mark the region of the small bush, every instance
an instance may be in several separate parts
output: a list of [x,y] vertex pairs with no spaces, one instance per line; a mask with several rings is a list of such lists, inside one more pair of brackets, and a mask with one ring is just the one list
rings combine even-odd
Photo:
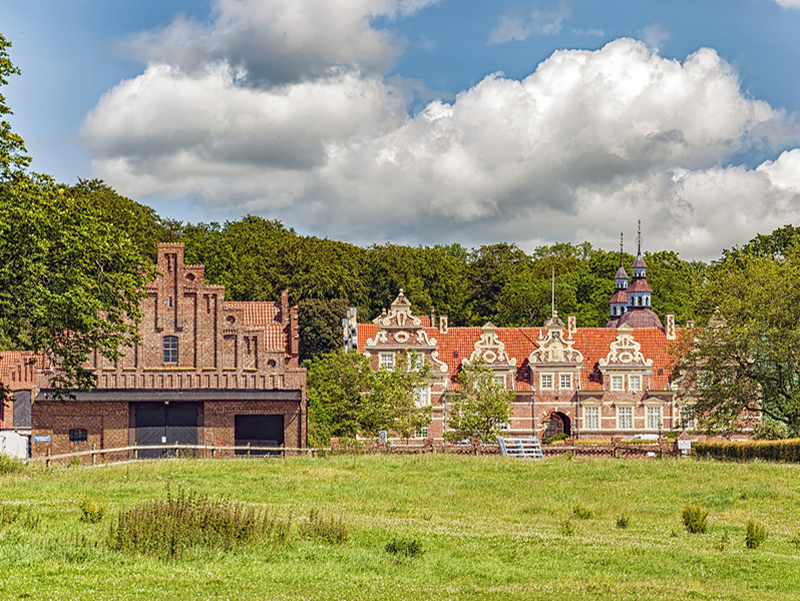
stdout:
[[562,535],[569,537],[576,531],[576,527],[570,518],[564,518],[560,523],[560,528]]
[[702,506],[695,504],[689,504],[684,509],[682,513],[682,519],[687,531],[691,533],[707,533],[707,520],[709,513]]
[[593,517],[593,512],[591,509],[584,506],[580,504],[576,504],[573,508],[573,516],[577,518],[582,520],[589,519]]
[[19,473],[28,471],[29,467],[19,459],[13,458],[7,455],[0,453],[0,475],[12,473]]
[[82,512],[81,521],[93,524],[99,523],[103,518],[105,509],[105,505],[98,502],[89,497],[88,494],[84,494],[80,503],[79,506]]
[[616,527],[621,529],[625,529],[629,526],[630,522],[630,518],[624,514],[621,514],[616,521]]
[[747,520],[746,529],[745,544],[748,549],[756,549],[767,539],[767,531],[765,527],[762,523],[751,520]]
[[18,523],[27,529],[33,529],[39,524],[39,515],[33,511],[29,506],[19,505],[0,505],[0,527],[6,525],[14,523]]
[[560,432],[548,438],[544,442],[544,444],[551,444],[555,442],[561,441],[569,437],[569,435],[563,432]]
[[224,499],[214,500],[206,496],[180,491],[174,496],[168,490],[167,501],[153,500],[142,501],[127,511],[122,511],[109,527],[108,544],[112,550],[174,557],[195,546],[227,551],[238,545],[252,545],[285,540],[290,530],[290,520],[281,520],[271,517],[265,509],[256,508]]
[[797,533],[790,539],[790,543],[796,548],[794,549],[800,550],[800,533]]
[[67,464],[67,467],[78,467],[82,465],[82,461],[80,457],[76,456],[71,456]]
[[327,517],[312,509],[307,522],[301,525],[300,532],[302,537],[322,540],[330,544],[341,544],[345,542],[347,538],[347,528],[342,518]]
[[724,551],[729,541],[729,535],[728,530],[725,530],[717,543],[716,547],[718,551]]
[[385,551],[393,555],[407,557],[414,557],[423,554],[423,547],[421,542],[416,539],[411,539],[393,538],[385,545]]

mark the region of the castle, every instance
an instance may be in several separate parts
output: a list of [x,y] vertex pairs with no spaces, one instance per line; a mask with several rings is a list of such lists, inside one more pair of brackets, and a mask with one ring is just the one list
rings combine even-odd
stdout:
[[669,346],[680,334],[673,314],[666,314],[664,325],[651,308],[652,291],[646,279],[647,266],[642,256],[640,231],[638,252],[632,267],[633,276],[630,280],[622,264],[622,250],[605,328],[582,328],[577,325],[575,316],[569,315],[565,325],[555,310],[542,327],[498,327],[490,322],[481,327],[449,327],[447,316],[416,316],[402,290],[387,311],[370,323],[358,323],[355,308],[343,322],[346,348],[369,356],[373,369],[393,369],[399,352],[417,352],[433,369],[429,387],[418,391],[417,403],[432,405],[431,427],[418,432],[419,437],[441,442],[447,425],[450,402],[458,388],[457,375],[464,365],[481,357],[491,368],[496,381],[515,393],[511,421],[503,427],[507,436],[537,435],[543,440],[561,432],[576,438],[628,437],[642,433],[657,434],[678,428],[693,427],[691,412],[679,404],[668,367]]

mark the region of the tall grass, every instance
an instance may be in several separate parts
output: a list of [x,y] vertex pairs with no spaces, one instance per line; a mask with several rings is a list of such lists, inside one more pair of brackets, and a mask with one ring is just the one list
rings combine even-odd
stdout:
[[267,510],[224,499],[213,499],[197,493],[180,490],[174,496],[169,490],[166,500],[148,500],[140,502],[130,509],[121,511],[109,528],[108,543],[112,550],[174,557],[193,547],[229,550],[238,545],[253,545],[285,540],[290,530],[290,520],[282,520],[270,516]]

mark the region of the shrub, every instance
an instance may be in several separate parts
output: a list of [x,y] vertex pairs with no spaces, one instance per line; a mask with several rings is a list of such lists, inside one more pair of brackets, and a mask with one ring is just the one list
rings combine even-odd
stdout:
[[767,539],[767,531],[765,527],[762,523],[751,520],[748,520],[746,527],[745,544],[748,549],[756,549]]
[[796,533],[790,540],[790,543],[794,545],[795,549],[800,550],[800,533]]
[[560,432],[548,438],[544,441],[544,444],[551,444],[558,441],[561,441],[569,437],[569,435],[563,432]]
[[728,530],[725,530],[717,543],[716,547],[718,551],[724,551],[729,540],[729,535]]
[[703,533],[707,532],[707,520],[709,513],[702,506],[695,504],[688,504],[684,509],[682,513],[682,519],[687,531],[691,533]]
[[584,506],[580,504],[576,504],[573,508],[573,516],[579,519],[589,519],[593,516],[593,512],[591,509]]
[[105,509],[105,505],[98,502],[90,498],[88,494],[84,494],[80,503],[79,506],[82,512],[81,521],[93,524],[99,523],[103,518]]
[[82,461],[80,457],[76,456],[71,456],[67,464],[67,467],[78,467],[82,465]]
[[141,502],[129,510],[121,511],[109,528],[108,545],[113,550],[174,557],[191,547],[198,546],[214,549],[230,550],[236,545],[255,544],[285,540],[290,530],[290,520],[284,521],[271,517],[265,509],[254,508],[225,499],[215,500],[197,494],[180,491],[174,497],[169,491],[165,501],[153,499]]
[[621,514],[616,521],[616,527],[621,529],[625,529],[629,526],[630,522],[630,518],[624,514]]
[[753,440],[781,440],[789,438],[789,430],[786,424],[765,418],[760,423],[756,425],[752,432],[751,436]]
[[795,463],[800,462],[800,439],[739,441],[693,443],[693,455],[697,457],[725,460],[744,461],[755,459]]
[[574,533],[576,528],[574,524],[570,518],[564,518],[560,523],[560,527],[561,533],[565,536],[570,536]]
[[330,544],[341,544],[345,542],[347,538],[347,528],[342,518],[327,517],[312,509],[307,522],[301,525],[300,531],[302,537],[322,540]]
[[416,539],[411,539],[393,538],[385,545],[385,551],[393,555],[408,557],[414,557],[423,554],[423,547],[420,541]]
[[18,459],[10,457],[10,456],[0,453],[0,475],[12,473],[19,473],[28,471],[29,467],[23,462]]

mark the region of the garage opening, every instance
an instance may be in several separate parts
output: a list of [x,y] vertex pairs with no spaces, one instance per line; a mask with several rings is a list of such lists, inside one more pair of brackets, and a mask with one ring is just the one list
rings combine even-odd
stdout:
[[153,449],[141,448],[154,445],[195,444],[198,440],[198,415],[199,405],[191,403],[137,403],[132,405],[135,423],[135,438],[139,451],[139,458],[158,458],[173,454],[172,449]]
[[[251,447],[274,447],[284,444],[284,415],[235,415],[235,447],[245,447],[249,443]],[[260,450],[251,450],[251,455],[257,455],[262,456],[279,454],[280,452]],[[236,449],[235,455],[245,455],[248,451]]]

